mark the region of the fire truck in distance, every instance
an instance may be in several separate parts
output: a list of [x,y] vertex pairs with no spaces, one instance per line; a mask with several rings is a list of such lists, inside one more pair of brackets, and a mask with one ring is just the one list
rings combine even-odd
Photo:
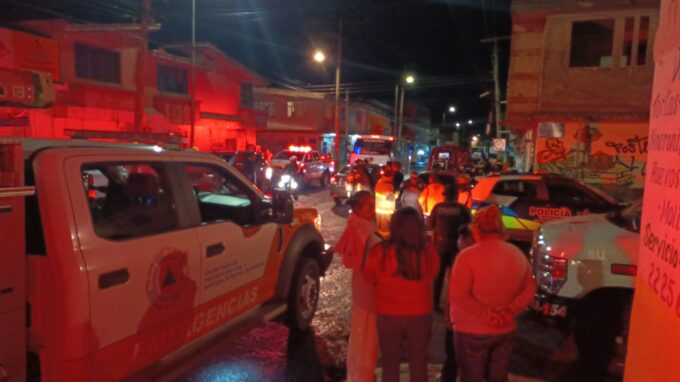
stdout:
[[471,156],[469,150],[456,145],[451,144],[435,147],[432,149],[430,157],[428,161],[427,170],[458,170],[462,168],[465,168],[471,165]]
[[0,238],[3,248],[0,258],[0,381],[115,381],[128,378],[154,379],[195,346],[200,346],[214,336],[279,316],[292,328],[307,329],[314,315],[318,301],[320,277],[332,262],[319,231],[319,213],[313,208],[294,209],[290,196],[279,192],[267,197],[245,177],[216,156],[193,151],[134,144],[92,142],[79,139],[61,140],[0,139]]

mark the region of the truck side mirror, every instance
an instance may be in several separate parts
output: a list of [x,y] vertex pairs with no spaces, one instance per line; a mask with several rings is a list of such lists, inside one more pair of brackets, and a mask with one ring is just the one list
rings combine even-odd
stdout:
[[275,189],[272,193],[273,216],[272,219],[274,222],[282,224],[288,224],[292,223],[293,219],[294,211],[294,206],[292,198],[289,192],[283,190],[279,190]]

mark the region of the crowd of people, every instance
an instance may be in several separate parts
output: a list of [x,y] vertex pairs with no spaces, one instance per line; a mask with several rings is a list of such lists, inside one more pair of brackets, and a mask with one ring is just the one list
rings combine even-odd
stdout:
[[[479,381],[506,381],[511,350],[511,340],[519,313],[528,306],[536,290],[529,263],[519,249],[505,241],[501,213],[496,205],[480,209],[473,219],[467,206],[459,203],[456,183],[446,188],[434,178],[426,185],[421,185],[417,175],[412,175],[402,184],[395,184],[395,168],[386,168],[375,185],[375,194],[368,189],[357,191],[349,201],[352,209],[346,228],[334,249],[342,258],[344,266],[352,272],[352,315],[347,360],[348,381],[375,381],[374,371],[379,357],[382,367],[382,380],[388,382],[399,381],[402,349],[406,350],[411,382],[428,381],[427,359],[434,314],[443,314],[447,320],[446,349],[447,358],[442,369],[441,381],[454,381],[459,377],[462,382]],[[394,209],[384,208],[387,201],[385,194],[392,194],[396,205]],[[433,235],[428,238],[424,214],[428,214]],[[449,286],[443,286],[448,274]]]

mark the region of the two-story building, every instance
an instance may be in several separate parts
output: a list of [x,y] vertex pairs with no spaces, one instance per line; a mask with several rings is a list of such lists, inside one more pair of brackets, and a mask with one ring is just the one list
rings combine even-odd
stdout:
[[266,129],[258,130],[257,135],[258,144],[269,149],[274,153],[291,145],[307,145],[319,150],[324,153],[330,153],[331,149],[323,139],[324,134],[329,134],[334,131],[334,102],[323,93],[301,90],[295,90],[274,88],[256,87],[254,91],[255,107],[267,115],[267,124]]
[[576,0],[514,0],[512,6],[513,29],[509,73],[507,116],[504,124],[519,137],[519,163],[522,168],[560,173],[600,186],[616,188],[642,188],[646,166],[648,116],[653,74],[652,46],[658,22],[659,0],[641,0],[633,2],[625,0],[580,1]]
[[[256,144],[256,130],[264,128],[266,122],[265,115],[254,110],[252,85],[266,85],[266,81],[235,62],[211,45],[201,44],[197,46],[195,106],[193,115],[191,104],[191,69],[190,48],[183,46],[146,50],[143,78],[142,122],[140,127],[135,124],[138,91],[137,61],[141,46],[148,42],[140,37],[140,26],[136,24],[71,24],[64,20],[36,20],[22,22],[21,27],[36,33],[11,31],[12,34],[26,34],[32,39],[40,38],[59,48],[56,57],[59,76],[52,87],[56,95],[52,104],[41,110],[13,107],[14,112],[28,115],[23,128],[3,129],[0,134],[48,138],[65,138],[77,131],[123,132],[145,134],[149,133],[178,136],[185,145],[190,145],[192,118],[194,123],[194,146],[206,151],[216,149],[245,149]],[[19,62],[13,69],[20,70],[37,70]],[[159,30],[159,25],[150,25],[149,32]]]

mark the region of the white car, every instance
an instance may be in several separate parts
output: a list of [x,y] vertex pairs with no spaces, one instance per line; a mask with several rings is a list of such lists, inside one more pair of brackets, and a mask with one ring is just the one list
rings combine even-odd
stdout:
[[602,214],[592,214],[545,222],[535,236],[531,254],[537,285],[537,294],[532,308],[541,315],[559,320],[563,323],[574,323],[575,337],[580,357],[596,367],[623,366],[629,316],[637,270],[641,209],[642,201],[638,200],[623,210]]

